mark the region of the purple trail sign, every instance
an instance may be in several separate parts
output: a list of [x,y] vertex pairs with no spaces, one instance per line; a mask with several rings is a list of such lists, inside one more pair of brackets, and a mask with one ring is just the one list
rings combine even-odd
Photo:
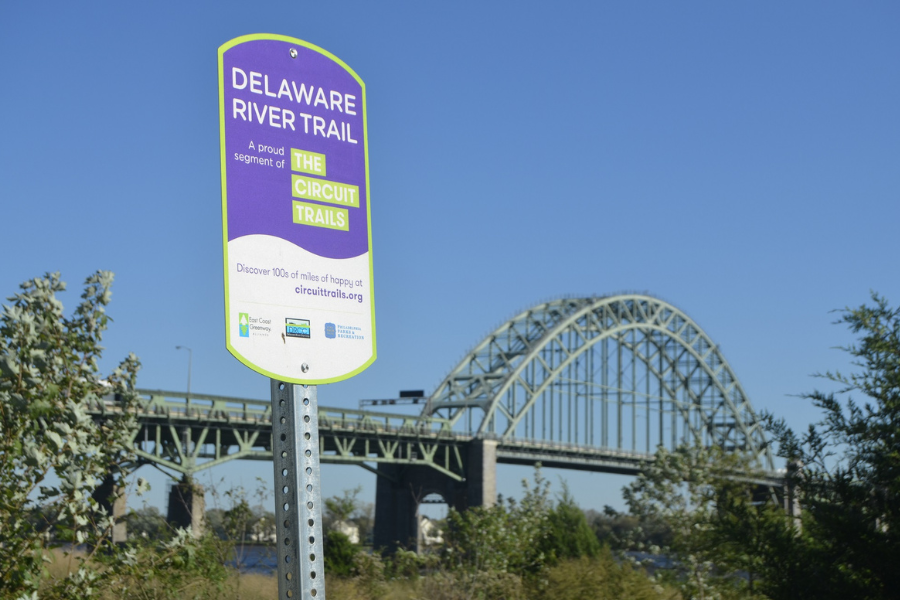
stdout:
[[226,347],[237,359],[259,373],[280,381],[313,385],[345,380],[367,368],[376,358],[365,86],[355,72],[335,56],[307,42],[280,35],[258,34],[236,38],[219,47],[218,58],[226,329]]

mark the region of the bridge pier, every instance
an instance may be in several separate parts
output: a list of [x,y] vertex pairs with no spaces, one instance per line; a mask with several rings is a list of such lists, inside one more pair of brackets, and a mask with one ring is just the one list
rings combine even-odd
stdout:
[[114,473],[108,473],[101,484],[93,492],[92,497],[111,515],[114,520],[112,532],[112,541],[115,543],[123,543],[127,541],[127,524],[124,518],[126,514],[126,501],[125,490],[121,486],[117,485],[116,478]]
[[459,481],[431,467],[419,465],[381,464],[378,469],[384,474],[377,479],[375,510],[374,547],[393,552],[400,548],[418,549],[419,531],[418,509],[422,500],[429,494],[439,494],[448,505],[458,511],[477,506],[491,506],[496,502],[496,483],[497,442],[493,440],[474,440],[467,444],[464,462],[465,480]]
[[191,527],[194,538],[198,538],[203,534],[205,514],[205,506],[204,489],[189,476],[185,475],[180,482],[172,486],[169,493],[167,519],[173,526],[186,528]]

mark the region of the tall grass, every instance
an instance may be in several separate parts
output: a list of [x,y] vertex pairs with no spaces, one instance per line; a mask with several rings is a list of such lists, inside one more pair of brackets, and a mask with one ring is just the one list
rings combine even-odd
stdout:
[[[182,592],[170,589],[162,589],[162,583],[154,580],[120,580],[115,589],[102,590],[100,595],[103,600],[123,600],[124,597],[150,600],[182,596],[186,598],[199,598],[212,597],[223,600],[271,600],[278,597],[277,581],[274,576],[254,573],[242,574],[235,570],[230,570],[227,578],[221,586],[214,585],[199,572],[184,582]],[[84,559],[85,553],[79,550],[52,549],[48,554],[47,575],[43,582],[43,591],[49,591],[55,584],[75,571],[79,565],[79,558]],[[90,561],[90,566],[102,571],[103,567]]]
[[[606,549],[597,557],[564,561],[543,570],[539,575],[527,580],[505,573],[452,571],[438,570],[415,579],[398,578],[377,583],[358,577],[348,578],[326,577],[326,589],[329,597],[336,600],[616,600],[680,600],[680,596],[673,588],[659,585],[641,571],[616,561]],[[209,585],[200,574],[186,585],[184,597],[213,597],[223,600],[271,600],[278,597],[276,576],[255,573],[241,574],[232,570],[224,584],[215,590],[203,588]],[[65,552],[56,548],[50,554],[47,566],[48,576],[46,583],[48,587],[77,568],[79,551]],[[154,589],[154,582],[145,582],[139,593],[135,588],[128,594],[128,598],[172,598],[172,590]],[[123,600],[122,589],[104,591],[103,600]]]

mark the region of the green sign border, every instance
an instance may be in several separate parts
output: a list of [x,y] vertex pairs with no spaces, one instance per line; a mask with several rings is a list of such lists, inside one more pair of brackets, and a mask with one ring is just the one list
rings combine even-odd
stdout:
[[[329,52],[313,44],[293,37],[274,34],[252,34],[233,38],[218,48],[219,105],[220,121],[220,153],[221,167],[224,279],[224,293],[226,332],[226,347],[232,355],[249,368],[263,375],[276,380],[305,385],[315,385],[339,382],[353,377],[368,368],[377,358],[375,317],[373,253],[371,222],[371,207],[368,142],[366,87],[361,78],[343,61]],[[304,47],[325,56],[340,65],[360,84],[362,93],[362,113],[364,136],[364,147],[367,223],[369,265],[372,354],[368,361],[351,372],[327,379],[313,379],[276,374],[266,370],[253,363],[243,356],[231,344],[232,330],[228,292],[229,286],[227,223],[227,194],[225,132],[226,113],[225,102],[224,54],[228,50],[243,43],[259,40],[282,41]]]

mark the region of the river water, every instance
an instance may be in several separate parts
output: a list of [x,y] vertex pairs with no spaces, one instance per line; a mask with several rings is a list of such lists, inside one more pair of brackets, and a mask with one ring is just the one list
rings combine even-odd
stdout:
[[226,563],[229,566],[234,567],[244,573],[257,573],[270,574],[277,570],[277,558],[275,546],[252,545],[237,545],[234,550],[235,556],[233,560]]

